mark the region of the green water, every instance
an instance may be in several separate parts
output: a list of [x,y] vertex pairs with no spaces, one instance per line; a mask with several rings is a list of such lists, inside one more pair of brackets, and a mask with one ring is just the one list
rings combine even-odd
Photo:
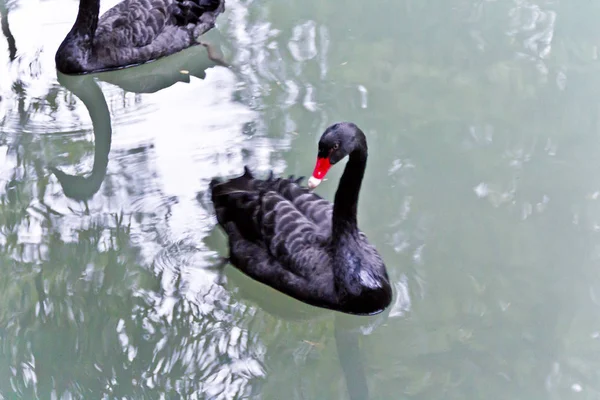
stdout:
[[[600,4],[590,1],[497,0],[251,1],[227,0],[227,9],[205,40],[215,45],[232,67],[214,66],[200,47],[138,68],[83,78],[57,76],[53,60],[56,49],[76,17],[76,0],[0,0],[5,35],[0,37],[0,398],[129,399],[597,399],[600,394],[600,77],[598,50]],[[238,175],[246,164],[258,173],[310,175],[314,165],[318,138],[325,127],[340,120],[352,120],[367,133],[370,157],[359,205],[359,225],[384,257],[395,291],[393,305],[376,318],[348,317],[302,305],[218,263],[228,251],[205,192],[212,177]],[[331,200],[343,168],[335,167],[317,192]],[[60,183],[50,166],[73,176]],[[102,12],[117,3],[103,2]]]

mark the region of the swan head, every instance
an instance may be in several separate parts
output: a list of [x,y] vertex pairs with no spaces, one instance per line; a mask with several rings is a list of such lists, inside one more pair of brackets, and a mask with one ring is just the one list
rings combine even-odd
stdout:
[[91,198],[96,193],[97,193],[103,181],[104,173],[98,174],[94,174],[92,171],[92,175],[88,177],[66,174],[66,173],[54,167],[49,167],[50,172],[55,175],[62,189],[65,196],[76,201],[85,201]]
[[308,181],[308,188],[313,189],[321,183],[331,166],[335,164],[350,154],[358,150],[362,151],[366,155],[367,148],[365,135],[354,123],[348,122],[340,122],[332,125],[327,128],[322,135],[319,141],[318,146],[317,162],[312,175]]

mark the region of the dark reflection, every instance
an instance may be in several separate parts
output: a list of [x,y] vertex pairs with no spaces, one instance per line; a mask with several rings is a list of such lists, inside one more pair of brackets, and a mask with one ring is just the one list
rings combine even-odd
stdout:
[[[285,298],[260,285],[243,292],[232,281],[193,293],[187,288],[204,282],[185,280],[203,262],[188,261],[193,251],[174,242],[183,236],[165,234],[165,207],[156,213],[146,204],[139,216],[141,226],[124,235],[110,216],[56,216],[38,209],[41,191],[55,182],[33,164],[45,154],[49,136],[40,127],[49,110],[36,104],[35,91],[13,97],[8,85],[4,94],[9,115],[0,135],[12,153],[0,207],[0,341],[0,393],[9,398],[85,398],[330,399],[348,398],[341,373],[343,367],[349,394],[355,398],[468,399],[491,398],[591,398],[598,391],[599,305],[598,267],[600,213],[598,131],[597,17],[600,3],[530,2],[405,2],[384,2],[364,13],[364,2],[349,2],[342,8],[323,2],[253,2],[244,18],[222,20],[232,41],[245,20],[247,28],[232,46],[246,75],[245,103],[263,111],[255,130],[278,143],[270,158],[262,158],[262,167],[286,168],[286,173],[304,174],[314,161],[315,133],[329,121],[354,116],[376,134],[363,198],[365,226],[392,265],[391,278],[396,284],[405,271],[413,303],[410,319],[393,314],[369,337],[359,330],[337,330],[332,312],[294,322],[272,317],[246,300],[246,292],[258,292],[276,309]],[[318,50],[320,30],[326,28],[331,43],[327,57],[298,62],[288,54],[288,39],[303,20],[315,20]],[[524,21],[516,36],[507,37],[514,10],[532,9],[531,16],[550,15],[549,6],[558,14],[551,56],[542,60],[549,71],[540,73],[541,63],[521,56],[538,54],[525,44],[537,38],[544,52],[544,33],[552,19],[541,20],[533,30]],[[119,185],[135,187],[118,207],[147,196],[138,188],[153,184],[151,163],[136,162],[132,170],[141,174],[119,177]],[[170,263],[163,267],[152,259],[155,249],[173,244],[178,253],[166,251]],[[313,113],[302,105],[309,83],[318,111]],[[368,89],[368,108],[359,109],[358,84]],[[87,147],[61,144],[59,149],[82,153]],[[40,221],[39,238],[26,229]],[[22,71],[18,77],[26,84],[35,80]],[[321,189],[331,200],[335,184]],[[29,88],[19,82],[11,89],[23,93]],[[348,35],[348,21],[361,21]],[[482,182],[485,194],[472,190]],[[277,33],[265,36],[265,25]],[[19,54],[29,54],[20,44]]]
[[8,43],[9,53],[9,57],[11,61],[15,60],[17,51],[15,38],[10,30],[8,19],[8,8],[7,4],[5,0],[0,0],[0,25],[3,33],[6,38]]
[[208,49],[209,59],[204,47],[197,46],[160,60],[129,69],[74,77],[57,72],[59,82],[79,98],[83,102],[89,113],[92,121],[95,141],[94,162],[91,174],[87,176],[72,175],[65,173],[54,166],[48,168],[55,174],[66,196],[74,200],[86,202],[97,193],[101,186],[106,174],[111,143],[112,131],[110,113],[104,96],[94,78],[96,78],[120,87],[125,91],[137,93],[154,93],[178,82],[190,83],[190,75],[200,79],[205,79],[206,68],[225,64],[213,55],[214,50]]
[[[364,355],[359,342],[361,336],[372,334],[376,329],[387,321],[391,308],[389,307],[381,313],[373,316],[354,316],[311,306],[277,292],[273,289],[249,278],[232,266],[228,265],[223,272],[227,279],[226,287],[229,291],[237,293],[245,301],[250,301],[254,303],[261,309],[281,321],[291,321],[305,324],[325,320],[333,320],[333,332],[329,332],[322,340],[333,337],[341,370],[345,380],[349,398],[353,400],[365,400],[370,398],[366,374],[363,361]],[[287,381],[286,386],[295,386],[303,384],[295,377],[293,381]],[[211,236],[209,241],[221,240]],[[315,394],[322,394],[322,390],[317,390]],[[271,377],[275,379],[280,379],[280,377]]]
[[334,331],[336,346],[341,367],[344,373],[349,395],[352,400],[364,400],[369,399],[369,392],[359,344],[359,332],[357,328],[352,326],[345,316],[336,315],[334,326]]
[[[0,309],[0,397],[47,398],[163,398],[246,398],[259,384],[264,375],[259,339],[245,329],[248,314],[239,312],[229,304],[229,294],[209,282],[207,288],[196,292],[185,287],[183,259],[199,249],[188,249],[171,269],[159,265],[144,253],[170,242],[164,217],[169,213],[168,204],[130,214],[112,215],[102,209],[92,215],[61,214],[43,206],[52,185],[40,164],[44,153],[39,136],[26,132],[33,110],[24,86],[14,86],[20,93],[15,109],[19,113],[20,131],[14,135],[17,143],[10,149],[15,155],[10,179],[0,190],[0,286],[3,305]],[[110,115],[102,92],[93,77],[74,78],[59,76],[60,82],[83,101],[92,119],[95,139],[94,165],[91,174],[85,177],[63,175],[61,182],[66,195],[83,197],[94,195],[105,177],[111,143]],[[189,74],[203,79],[208,64],[197,60],[174,57],[182,62],[165,71],[166,78],[157,72],[159,62],[146,66],[144,78],[136,81],[138,92],[151,93],[178,81],[189,81]],[[128,200],[137,201],[136,185],[151,186],[154,182],[142,163],[134,163],[137,173],[120,176],[132,193]],[[132,87],[134,74],[124,75],[123,86]],[[117,83],[116,75],[105,74],[97,77]],[[48,101],[49,107],[55,107],[57,102]],[[180,73],[180,67],[191,73]]]
[[91,77],[72,77],[58,73],[59,82],[79,98],[84,104],[88,111],[92,122],[95,142],[93,167],[90,176],[69,175],[55,167],[49,167],[50,171],[55,174],[66,196],[76,201],[85,201],[92,197],[100,188],[106,174],[111,143],[112,129],[109,109],[102,92],[95,80]]
[[[96,397],[101,398],[246,398],[251,397],[280,398],[279,394],[295,392],[294,398],[335,398],[338,390],[325,379],[330,370],[343,369],[351,399],[368,398],[367,381],[359,341],[364,329],[371,330],[371,319],[363,317],[352,319],[359,327],[341,324],[335,313],[315,314],[313,307],[292,307],[308,322],[306,331],[277,331],[278,320],[268,329],[256,329],[257,325],[271,323],[264,315],[257,316],[242,302],[230,301],[228,291],[216,285],[193,299],[183,286],[179,260],[173,271],[162,270],[141,254],[168,241],[158,227],[166,213],[141,212],[134,218],[96,214],[89,217],[40,213],[33,207],[49,183],[44,174],[28,165],[41,157],[41,145],[23,143],[25,157],[19,158],[9,206],[0,205],[0,214],[13,216],[11,240],[0,252],[0,264],[3,268],[2,291],[4,308],[0,310],[0,334],[3,350],[0,355],[0,391],[9,397],[14,393],[26,398]],[[92,119],[95,140],[94,163],[91,174],[82,176],[60,175],[59,165],[53,167],[66,195],[90,199],[99,189],[107,173],[108,154],[111,146],[111,122],[105,99],[94,78],[117,85],[125,90],[138,93],[153,93],[176,82],[189,82],[189,75],[204,78],[203,61],[183,59],[203,48],[196,48],[161,61],[130,70],[72,79],[58,75],[60,82],[83,101]],[[335,339],[339,359],[325,355],[316,362],[303,364],[300,370],[290,367],[290,359],[278,357],[283,351],[294,356],[298,350],[310,349],[310,357],[315,357],[320,344],[306,344],[315,335],[317,340]],[[30,221],[39,221],[42,226],[39,243],[23,246],[18,237]],[[285,363],[265,376],[264,364],[272,358]],[[327,318],[330,323],[324,328],[325,334],[310,335],[312,330],[319,330],[321,324],[309,323]],[[281,308],[285,296],[269,296],[267,303]],[[34,110],[21,107],[23,119],[19,127],[27,127],[26,115]],[[144,176],[124,177],[130,185],[143,180]],[[308,387],[315,396],[302,396],[301,385]],[[164,74],[155,70],[162,64],[171,64]],[[260,390],[272,382],[277,385],[277,390]],[[279,346],[286,339],[301,346]],[[140,226],[150,234],[141,240]],[[330,390],[330,396],[321,396],[322,390]],[[386,319],[380,314],[375,320],[380,323]],[[39,194],[32,188],[35,184],[41,187]],[[335,373],[328,376],[336,380],[340,375]],[[281,315],[288,316],[293,313],[282,310]],[[137,232],[130,228],[138,222]],[[265,101],[259,94],[256,101]],[[22,100],[31,98],[23,93]]]

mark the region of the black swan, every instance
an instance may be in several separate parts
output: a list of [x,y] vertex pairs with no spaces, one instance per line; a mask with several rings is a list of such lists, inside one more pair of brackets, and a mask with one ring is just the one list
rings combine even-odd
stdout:
[[299,184],[302,179],[270,177],[266,180],[257,180],[247,168],[242,176],[224,182],[214,179],[210,182],[211,197],[215,208],[217,219],[229,238],[229,261],[248,276],[305,303],[350,314],[376,314],[384,310],[391,302],[392,292],[384,261],[357,226],[357,203],[367,160],[367,146],[365,134],[354,123],[336,123],[325,130],[319,141],[316,167],[307,184],[312,189],[320,183],[330,167],[349,154],[349,159],[339,184],[333,205],[321,197]]
[[195,39],[214,27],[217,16],[224,11],[224,0],[124,0],[99,17],[100,0],[80,0],[78,15],[72,28],[59,47],[55,56],[56,68],[64,74],[81,74],[113,70],[145,63],[172,54],[199,43]]

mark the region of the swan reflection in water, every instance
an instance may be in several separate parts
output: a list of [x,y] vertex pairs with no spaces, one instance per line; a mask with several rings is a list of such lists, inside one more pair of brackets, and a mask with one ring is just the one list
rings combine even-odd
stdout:
[[[361,337],[368,337],[387,322],[392,307],[387,308],[379,314],[367,316],[359,316],[342,313],[312,306],[280,293],[274,289],[252,279],[237,269],[227,266],[223,271],[226,289],[245,303],[250,303],[280,321],[295,322],[320,327],[328,321],[333,320],[333,337],[348,395],[351,400],[368,400],[370,392],[364,362],[364,354],[360,345]],[[224,247],[224,236],[215,231],[205,241],[211,243],[213,247]],[[322,343],[309,343],[312,347],[311,351],[319,352]],[[287,381],[288,391],[301,381],[292,383]],[[329,336],[325,335],[320,339],[326,342]],[[279,351],[276,342],[273,351]],[[267,353],[271,349],[267,346]],[[281,368],[288,368],[287,364]],[[274,365],[271,369],[278,369]],[[273,359],[282,359],[274,356]]]
[[[130,69],[92,75],[70,76],[58,73],[59,82],[81,99],[89,113],[92,121],[95,142],[93,167],[89,175],[68,175],[55,166],[49,167],[60,183],[65,195],[73,200],[86,202],[99,191],[107,172],[112,133],[110,113],[104,96],[95,79],[99,79],[118,86],[127,91],[138,93],[153,93],[179,82],[189,82],[191,76],[203,79],[208,68],[219,64],[205,58],[202,47],[194,47],[164,59]],[[287,297],[278,293],[274,302],[274,294],[264,290],[264,286],[258,288],[255,283],[236,275],[237,271],[226,267],[225,272],[244,300],[256,301],[263,310],[283,320],[313,320],[334,317],[334,338],[340,362],[350,397],[355,400],[368,398],[368,387],[359,344],[360,335],[371,332],[387,319],[387,311],[372,317],[356,317],[339,314],[290,301]],[[190,74],[180,72],[186,69]]]
[[[242,273],[256,280],[256,287],[245,292],[265,310],[281,318],[311,319],[321,316],[320,309],[333,309],[347,314],[334,313],[334,334],[336,346],[350,396],[353,400],[368,398],[368,388],[359,346],[360,331],[370,331],[388,317],[392,296],[392,290],[384,263],[375,248],[369,244],[365,235],[358,229],[356,216],[358,197],[367,159],[367,147],[365,134],[353,123],[337,123],[326,129],[319,142],[316,168],[308,182],[310,188],[317,187],[331,166],[349,155],[349,159],[332,204],[299,184],[302,179],[269,177],[265,180],[255,178],[247,168],[242,176],[222,182],[216,179],[211,181],[210,190],[218,222],[223,228],[228,238],[229,260],[241,274],[234,274],[243,287],[251,287],[250,279],[243,280]],[[364,315],[359,317],[348,314]]]
[[81,100],[88,111],[92,122],[95,146],[93,166],[90,175],[70,175],[55,166],[50,166],[49,170],[56,176],[64,193],[68,198],[85,203],[97,193],[103,183],[107,170],[112,136],[111,117],[105,97],[97,83],[96,79],[113,84],[128,92],[139,93],[154,93],[171,86],[178,82],[189,83],[191,75],[201,80],[205,78],[207,69],[224,64],[219,61],[207,59],[204,47],[192,47],[169,57],[136,67],[131,69],[94,74],[74,76],[57,73],[59,82]]

